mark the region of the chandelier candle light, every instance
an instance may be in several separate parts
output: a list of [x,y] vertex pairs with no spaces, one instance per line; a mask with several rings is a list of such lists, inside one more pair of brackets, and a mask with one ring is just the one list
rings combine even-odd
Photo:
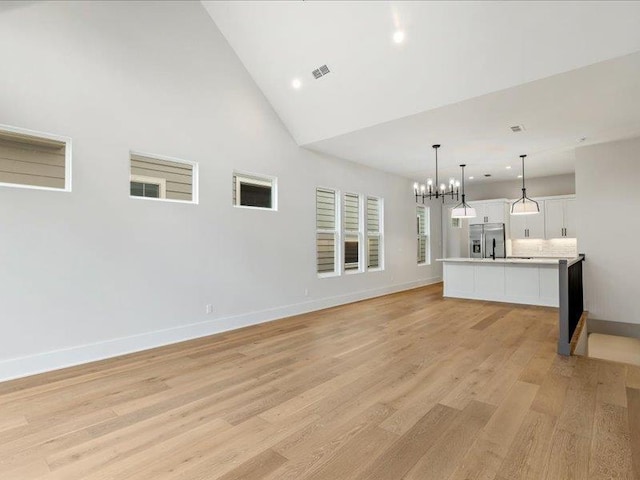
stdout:
[[422,203],[424,204],[427,197],[429,200],[434,199],[442,198],[443,204],[447,195],[452,198],[458,200],[458,188],[461,183],[453,178],[450,178],[448,186],[443,183],[439,184],[438,175],[438,150],[441,145],[437,144],[432,146],[435,150],[436,164],[435,185],[431,177],[427,181],[427,185],[414,183],[414,192],[417,203],[420,197],[422,198]]
[[522,162],[522,197],[513,203],[511,207],[511,215],[523,215],[536,214],[540,213],[540,210],[538,202],[526,196],[525,178],[524,165],[524,160],[527,155],[520,155]]
[[452,211],[452,218],[476,218],[476,210],[472,207],[467,204],[465,199],[464,180],[464,169],[467,165],[464,164],[460,165],[461,169],[462,187],[462,202],[455,207]]

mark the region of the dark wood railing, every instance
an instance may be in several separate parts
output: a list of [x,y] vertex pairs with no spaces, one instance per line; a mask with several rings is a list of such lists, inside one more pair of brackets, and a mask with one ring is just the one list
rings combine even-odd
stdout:
[[559,265],[559,330],[558,353],[562,355],[571,355],[571,350],[570,342],[584,310],[583,281],[582,265],[585,259],[585,254],[580,254],[577,258],[570,260],[560,260]]

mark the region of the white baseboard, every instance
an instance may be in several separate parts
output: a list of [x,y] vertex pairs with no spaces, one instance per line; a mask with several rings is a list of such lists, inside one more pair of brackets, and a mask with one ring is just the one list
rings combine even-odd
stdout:
[[16,358],[8,359],[0,362],[0,382],[83,364],[158,347],[275,320],[402,291],[439,282],[441,278],[436,277],[428,279],[400,284],[305,302],[233,316],[152,332],[93,343],[70,348],[52,351]]

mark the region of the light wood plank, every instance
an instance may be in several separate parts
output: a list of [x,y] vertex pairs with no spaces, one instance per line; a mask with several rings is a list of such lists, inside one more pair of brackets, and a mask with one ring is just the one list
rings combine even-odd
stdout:
[[632,454],[632,460],[635,478],[640,478],[640,389],[632,388],[627,388],[627,402],[628,406],[627,410],[628,418],[628,424],[630,432],[630,447]]
[[0,478],[22,480],[139,480],[248,479],[275,480],[366,479],[387,480],[436,478],[450,480],[632,478],[640,460],[640,368],[586,358],[560,357],[556,354],[557,309],[444,299],[439,284],[129,355],[0,384]]

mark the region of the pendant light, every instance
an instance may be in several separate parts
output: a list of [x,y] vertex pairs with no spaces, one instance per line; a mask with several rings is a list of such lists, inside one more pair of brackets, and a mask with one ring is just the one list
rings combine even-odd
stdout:
[[536,214],[540,213],[540,208],[538,202],[526,196],[525,178],[524,165],[524,160],[527,155],[520,155],[522,162],[522,197],[513,203],[511,207],[511,215],[525,215]]
[[467,165],[464,164],[460,165],[462,173],[461,172],[462,180],[462,202],[452,209],[452,218],[476,218],[476,210],[472,207],[467,204],[465,199],[464,178],[464,169]]
[[448,186],[443,183],[439,184],[438,171],[438,150],[441,146],[439,143],[431,146],[435,151],[436,170],[435,171],[435,185],[431,177],[427,181],[427,185],[414,183],[414,193],[417,203],[420,197],[422,198],[422,202],[424,205],[426,199],[437,199],[442,198],[443,204],[447,195],[454,199],[458,200],[458,191],[459,183],[454,178],[450,178]]

